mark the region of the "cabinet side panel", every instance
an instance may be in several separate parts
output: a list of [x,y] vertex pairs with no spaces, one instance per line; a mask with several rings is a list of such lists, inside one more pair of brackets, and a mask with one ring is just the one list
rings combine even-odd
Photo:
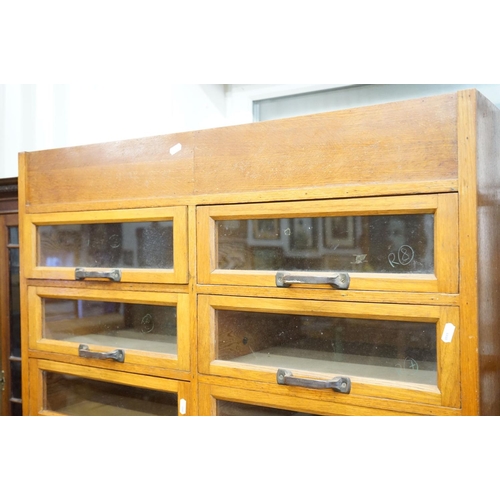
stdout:
[[457,100],[455,94],[293,118],[196,132],[195,167],[195,194],[247,193],[257,191],[322,188],[331,186],[432,181],[457,179]]
[[157,206],[163,203],[166,198],[175,198],[191,195],[193,190],[193,133],[184,133],[100,144],[27,153],[27,182],[26,201],[28,213],[85,209],[110,209],[149,206]]
[[500,111],[481,95],[477,95],[477,178],[478,200],[477,214],[478,226],[478,264],[479,350],[480,380],[480,395],[481,415],[500,415],[500,251]]

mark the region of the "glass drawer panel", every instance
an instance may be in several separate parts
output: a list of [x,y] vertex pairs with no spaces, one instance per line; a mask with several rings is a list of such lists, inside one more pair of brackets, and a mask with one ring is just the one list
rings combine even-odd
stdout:
[[314,416],[314,415],[291,410],[286,410],[267,407],[249,404],[238,403],[227,401],[217,400],[217,416]]
[[274,218],[243,220],[216,220],[218,270],[274,270],[281,269],[303,271],[341,271],[382,273],[432,274],[434,270],[434,213],[421,214],[406,214],[375,216],[347,216],[292,218]]
[[43,322],[42,335],[44,339],[89,344],[100,346],[118,347],[158,353],[177,354],[177,310],[175,306],[168,306],[119,302],[107,302],[96,300],[82,300],[55,298],[42,298]]
[[37,261],[39,266],[52,267],[96,267],[130,269],[173,269],[173,221],[169,221],[137,222],[55,225],[38,226],[39,252]]
[[336,374],[351,377],[365,377],[398,382],[437,385],[437,366],[436,323],[315,316],[222,310],[216,310],[217,359],[257,366]]
[[11,356],[19,357],[21,356],[20,335],[20,292],[19,269],[19,248],[11,248],[9,251],[9,294],[10,300],[9,304],[10,314],[10,342]]
[[8,243],[11,244],[15,245],[19,244],[19,231],[17,226],[12,226],[8,227]]
[[81,416],[178,416],[178,397],[176,393],[172,393],[88,379],[72,375],[45,371],[44,375],[45,389],[45,410],[61,413],[66,415]]

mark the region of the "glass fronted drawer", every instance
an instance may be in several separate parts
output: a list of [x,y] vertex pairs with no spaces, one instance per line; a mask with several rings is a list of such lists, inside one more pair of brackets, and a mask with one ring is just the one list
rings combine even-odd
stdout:
[[339,200],[202,207],[198,208],[198,265],[199,283],[206,284],[287,287],[332,287],[336,289],[458,293],[458,215],[456,194],[438,195],[405,196]]
[[189,370],[189,343],[190,339],[189,298],[187,294],[144,292],[123,292],[107,290],[47,287],[29,287],[30,349],[47,352],[72,355],[100,365],[117,369],[126,364],[149,366],[179,370]]
[[169,207],[171,208],[35,215],[26,216],[25,232],[27,247],[32,249],[26,272],[28,278],[75,280],[94,279],[127,282],[152,283],[187,283],[188,270],[187,233],[187,207]]
[[187,415],[190,410],[190,394],[189,383],[166,379],[120,373],[113,373],[111,378],[109,371],[43,360],[30,360],[30,392],[34,392],[30,397],[30,415],[108,416],[170,416]]
[[199,366],[202,373],[278,384],[284,387],[322,393],[335,394],[347,402],[350,395],[364,395],[454,407],[460,405],[458,307],[353,303],[215,296],[200,296],[198,313],[199,323]]

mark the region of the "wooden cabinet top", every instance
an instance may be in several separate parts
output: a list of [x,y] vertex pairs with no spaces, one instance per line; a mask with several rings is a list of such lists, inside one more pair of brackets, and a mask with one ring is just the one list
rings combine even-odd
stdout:
[[[163,206],[181,203],[212,203],[308,199],[322,197],[345,197],[369,195],[374,188],[381,194],[394,194],[456,191],[458,174],[457,125],[459,110],[459,93],[278,120],[138,139],[25,153],[20,154],[20,182],[24,183],[26,213],[35,213],[80,210]],[[476,99],[477,91],[466,91],[470,99]]]

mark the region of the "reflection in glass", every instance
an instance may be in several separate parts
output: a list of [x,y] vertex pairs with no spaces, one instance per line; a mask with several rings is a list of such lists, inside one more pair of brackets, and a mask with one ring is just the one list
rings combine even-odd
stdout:
[[217,416],[312,416],[314,415],[291,410],[285,410],[261,406],[218,400],[217,403]]
[[46,410],[74,416],[177,416],[177,394],[158,391],[87,379],[69,375],[50,372],[44,372],[46,399]]
[[112,347],[133,349],[151,352],[177,354],[177,321],[176,306],[164,306],[82,300],[58,299],[52,299],[44,298],[43,303],[43,338],[47,339]]
[[424,323],[332,317],[324,317],[222,310],[218,310],[216,327],[217,337],[217,359],[268,367],[301,370],[348,376],[364,377],[395,381],[437,385],[436,323]]
[[218,269],[249,270],[345,271],[354,272],[397,273],[413,273],[428,274],[434,272],[434,214],[411,214],[407,215],[314,217],[216,221],[218,258]]
[[173,268],[173,225],[172,221],[144,222],[42,226],[38,226],[39,244],[39,265],[51,267],[95,267],[118,268],[165,269]]

